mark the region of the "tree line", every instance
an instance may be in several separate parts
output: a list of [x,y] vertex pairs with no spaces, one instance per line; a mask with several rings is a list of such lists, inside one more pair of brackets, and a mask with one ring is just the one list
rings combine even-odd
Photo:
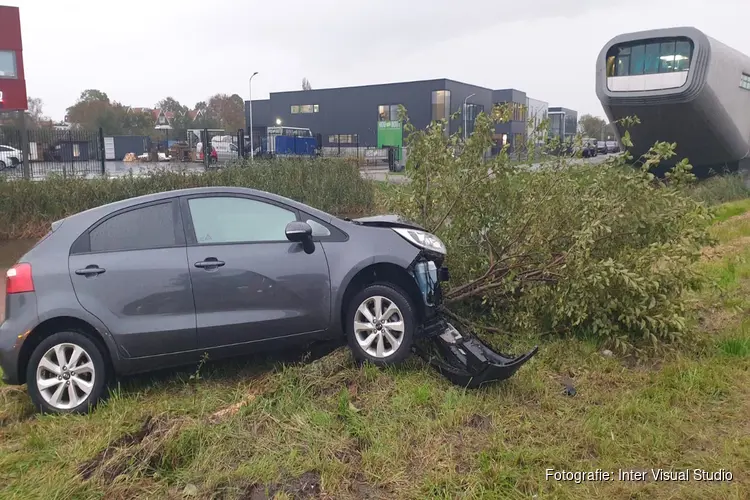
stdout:
[[[74,127],[92,131],[102,128],[106,135],[143,135],[163,138],[164,131],[155,129],[157,117],[160,111],[164,112],[172,129],[169,133],[170,137],[184,137],[186,130],[203,128],[222,129],[229,133],[235,133],[239,129],[245,128],[245,101],[240,95],[216,94],[205,101],[200,101],[190,108],[169,95],[156,103],[153,108],[132,107],[111,99],[106,92],[96,89],[87,89],[82,92],[74,104],[67,108],[65,122]],[[30,126],[36,128],[55,125],[52,121],[44,115],[42,99],[29,97],[27,114]]]

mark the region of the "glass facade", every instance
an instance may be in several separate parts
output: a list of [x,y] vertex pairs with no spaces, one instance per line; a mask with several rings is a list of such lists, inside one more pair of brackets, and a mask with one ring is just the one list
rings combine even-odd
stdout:
[[574,137],[577,131],[577,114],[566,113],[565,117],[565,121],[564,134],[566,138]]
[[319,111],[319,104],[313,104],[315,105],[309,104],[311,105],[291,105],[291,114],[298,114],[303,113],[301,114],[318,113]]
[[336,135],[329,135],[328,139],[330,144],[354,144],[354,145],[358,144],[358,134],[338,134]]
[[683,37],[676,38],[643,40],[616,45],[609,50],[607,56],[607,77],[655,74],[689,70],[694,48],[692,41]]
[[748,74],[743,73],[741,76],[740,86],[741,88],[746,90],[750,90],[750,75]]
[[473,134],[475,126],[475,121],[478,115],[484,111],[484,107],[483,105],[468,103],[466,110],[466,133],[469,135]]
[[432,121],[443,120],[448,120],[450,114],[451,94],[449,90],[432,91]]
[[398,114],[399,104],[392,104],[390,105],[382,105],[378,106],[378,121],[396,121],[399,119]]
[[13,79],[17,78],[16,56],[14,51],[0,50],[0,78]]
[[562,138],[563,130],[563,126],[564,114],[551,113],[547,116],[549,116],[549,138]]

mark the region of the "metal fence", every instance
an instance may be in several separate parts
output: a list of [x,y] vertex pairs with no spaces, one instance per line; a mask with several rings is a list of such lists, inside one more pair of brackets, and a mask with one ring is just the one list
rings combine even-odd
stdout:
[[0,125],[0,174],[7,177],[42,178],[54,173],[64,176],[88,176],[92,174],[103,174],[105,169],[104,138],[102,128],[97,131],[83,130],[60,130],[49,128],[33,128],[25,131],[17,126]]

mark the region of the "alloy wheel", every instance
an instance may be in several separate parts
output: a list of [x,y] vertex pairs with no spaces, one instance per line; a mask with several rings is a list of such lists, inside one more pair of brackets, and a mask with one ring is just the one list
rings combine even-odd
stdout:
[[87,351],[78,345],[71,343],[61,343],[50,348],[42,357],[37,367],[36,374],[36,385],[43,399],[55,409],[64,410],[76,408],[88,399],[94,387],[95,377],[94,363]]
[[405,324],[401,311],[393,301],[383,296],[373,296],[363,301],[357,309],[354,319],[354,331],[357,342],[368,355],[381,359],[387,358],[395,353],[400,346],[404,337]]

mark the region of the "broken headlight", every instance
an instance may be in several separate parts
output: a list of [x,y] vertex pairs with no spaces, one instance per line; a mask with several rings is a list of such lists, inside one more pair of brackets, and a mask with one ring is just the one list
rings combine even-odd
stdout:
[[430,233],[421,230],[402,228],[394,228],[392,229],[405,239],[416,246],[426,250],[436,252],[440,254],[445,255],[447,252],[445,245],[438,237]]

